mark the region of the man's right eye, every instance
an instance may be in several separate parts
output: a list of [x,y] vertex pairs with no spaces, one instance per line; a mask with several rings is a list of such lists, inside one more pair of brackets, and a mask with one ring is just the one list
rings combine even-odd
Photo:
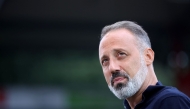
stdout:
[[108,59],[103,59],[102,62],[103,67],[104,66],[108,63]]

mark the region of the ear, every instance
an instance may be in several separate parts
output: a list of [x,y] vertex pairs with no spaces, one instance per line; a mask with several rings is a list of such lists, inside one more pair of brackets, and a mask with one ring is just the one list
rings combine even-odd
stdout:
[[151,65],[153,63],[154,59],[154,52],[151,48],[147,48],[147,50],[146,48],[144,53],[145,59],[144,57],[146,64],[147,65]]

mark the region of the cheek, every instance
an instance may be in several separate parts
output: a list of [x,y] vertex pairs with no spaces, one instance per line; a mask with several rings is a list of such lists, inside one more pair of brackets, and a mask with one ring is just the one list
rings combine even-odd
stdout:
[[130,59],[132,60],[127,60],[129,61],[125,63],[124,66],[125,71],[126,71],[131,78],[133,78],[138,71],[140,67],[140,61],[137,60],[139,59]]
[[139,71],[140,65],[140,61],[135,61],[133,64],[133,78],[138,71]]
[[108,85],[109,83],[110,85],[110,81],[111,77],[110,73],[103,71],[105,79]]

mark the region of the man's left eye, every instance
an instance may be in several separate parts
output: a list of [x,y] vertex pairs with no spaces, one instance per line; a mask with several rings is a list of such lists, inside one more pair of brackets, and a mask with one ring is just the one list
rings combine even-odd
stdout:
[[121,55],[122,56],[123,55],[127,55],[125,53],[121,52],[118,54]]

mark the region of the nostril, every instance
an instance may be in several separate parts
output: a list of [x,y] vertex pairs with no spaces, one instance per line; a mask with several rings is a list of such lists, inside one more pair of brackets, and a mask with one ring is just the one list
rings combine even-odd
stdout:
[[112,77],[115,77],[117,74],[118,73],[112,73]]
[[112,77],[116,77],[119,73],[119,71],[116,71],[112,72]]

